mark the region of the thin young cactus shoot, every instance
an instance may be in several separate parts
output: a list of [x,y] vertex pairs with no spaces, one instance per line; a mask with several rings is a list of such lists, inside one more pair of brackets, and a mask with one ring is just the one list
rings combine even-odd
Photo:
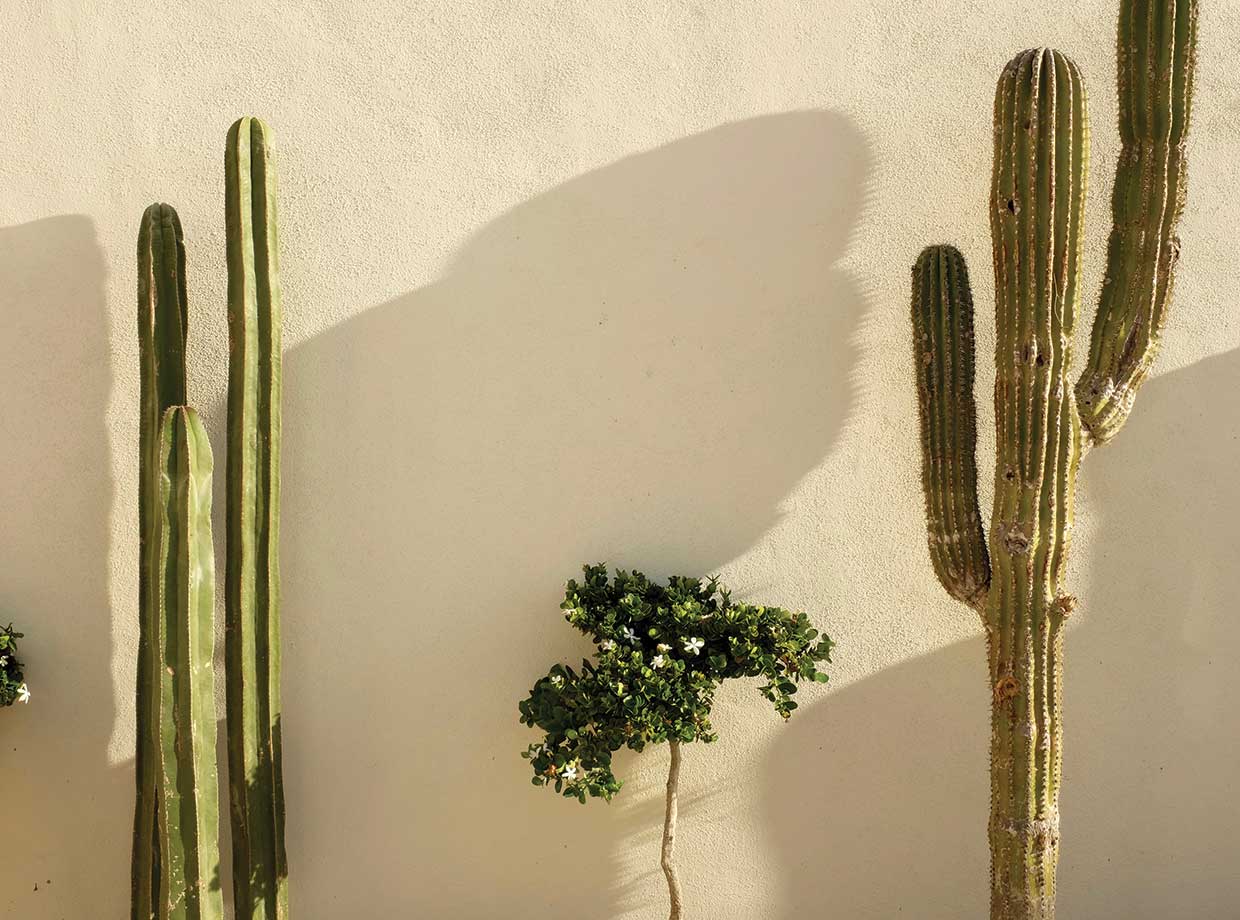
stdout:
[[1040,48],[1019,54],[1002,72],[995,100],[993,183],[990,204],[996,291],[996,459],[994,501],[987,541],[976,494],[973,304],[964,259],[952,246],[929,246],[912,269],[912,316],[921,420],[922,464],[930,554],[937,575],[951,596],[977,609],[985,626],[992,693],[990,846],[992,920],[1050,920],[1054,917],[1062,756],[1062,672],[1064,623],[1076,603],[1061,584],[1071,539],[1076,470],[1084,448],[1109,441],[1122,425],[1157,353],[1179,252],[1176,226],[1184,204],[1184,144],[1192,95],[1197,17],[1197,0],[1122,0],[1118,31],[1120,133],[1123,143],[1112,206],[1114,218],[1106,274],[1085,370],[1074,388],[1068,376],[1079,300],[1089,135],[1084,88],[1077,65],[1058,52]]

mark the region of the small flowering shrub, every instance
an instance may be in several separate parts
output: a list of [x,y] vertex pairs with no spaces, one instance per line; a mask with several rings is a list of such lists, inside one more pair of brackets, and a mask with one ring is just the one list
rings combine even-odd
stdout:
[[14,632],[11,624],[7,627],[0,628],[0,706],[10,706],[16,701],[28,703],[30,694],[24,679],[23,666],[16,656],[16,639],[22,638],[23,634]]
[[620,571],[610,581],[605,566],[585,566],[583,583],[569,580],[562,608],[569,623],[592,638],[597,650],[593,661],[583,661],[580,671],[559,663],[536,683],[529,696],[519,704],[521,722],[545,731],[545,739],[522,754],[531,762],[535,785],[551,785],[558,792],[584,803],[588,795],[609,800],[622,786],[611,770],[612,754],[624,746],[639,752],[651,743],[717,740],[709,718],[715,690],[725,678],[764,677],[759,691],[785,720],[795,710],[796,683],[801,680],[828,681],[818,662],[830,662],[831,641],[813,628],[805,615],[778,608],[736,603],[716,579],[673,577],[666,586],[652,583],[641,573]]

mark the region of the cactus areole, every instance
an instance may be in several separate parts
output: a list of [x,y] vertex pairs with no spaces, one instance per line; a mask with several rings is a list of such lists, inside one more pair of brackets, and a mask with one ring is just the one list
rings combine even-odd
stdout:
[[975,447],[973,303],[964,258],[950,245],[925,249],[912,270],[912,306],[929,550],[936,573],[951,596],[979,611],[985,628],[992,700],[990,841],[992,920],[1047,920],[1054,917],[1060,822],[1064,627],[1075,603],[1062,584],[1071,537],[1076,470],[1084,449],[1108,441],[1124,423],[1158,350],[1179,251],[1176,227],[1185,197],[1184,145],[1192,94],[1197,15],[1197,0],[1122,0],[1118,32],[1119,116],[1123,146],[1116,179],[1106,275],[1083,374],[1074,387],[1069,376],[1080,286],[1089,129],[1081,73],[1068,57],[1047,49],[1025,51],[1010,62],[1000,77],[994,108],[994,163],[990,208],[996,292],[996,458],[993,508],[987,537],[979,509]]

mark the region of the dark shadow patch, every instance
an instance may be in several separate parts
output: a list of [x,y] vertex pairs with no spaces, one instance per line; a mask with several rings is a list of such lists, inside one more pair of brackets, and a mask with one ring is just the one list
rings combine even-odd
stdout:
[[112,642],[108,586],[112,467],[105,416],[112,385],[105,290],[106,266],[90,219],[69,214],[0,229],[0,392],[4,393],[6,430],[13,434],[0,452],[0,519],[6,536],[0,580],[0,617],[27,634],[21,645],[32,702],[0,713],[5,824],[8,839],[0,897],[0,916],[29,918],[72,916],[82,904],[91,904],[99,917],[127,914],[134,773],[108,765],[108,746],[113,725]]
[[730,124],[617,162],[565,183],[497,218],[462,248],[440,281],[359,315],[288,352],[285,381],[284,523],[286,760],[294,900],[327,914],[612,917],[620,896],[609,856],[626,842],[617,805],[576,806],[534,789],[519,753],[533,737],[517,721],[517,704],[551,660],[574,658],[584,648],[556,613],[564,582],[587,560],[641,568],[658,578],[674,571],[707,573],[745,551],[778,518],[777,503],[828,453],[852,405],[853,332],[865,308],[853,280],[836,267],[862,208],[869,159],[859,132],[839,114],[801,111]]

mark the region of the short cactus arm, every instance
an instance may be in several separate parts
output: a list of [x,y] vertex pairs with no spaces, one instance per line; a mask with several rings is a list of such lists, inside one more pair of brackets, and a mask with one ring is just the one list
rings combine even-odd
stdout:
[[223,920],[223,897],[218,884],[219,862],[218,832],[219,804],[216,753],[216,717],[214,683],[214,558],[211,523],[212,454],[205,430],[193,409],[179,405],[166,410],[160,432],[160,499],[156,534],[158,651],[158,748],[160,801],[158,823],[161,858],[158,920]]
[[1122,145],[1112,200],[1113,228],[1109,239],[1107,269],[1091,337],[1089,359],[1076,388],[1083,427],[1089,441],[1099,445],[1111,439],[1128,418],[1136,393],[1156,357],[1171,295],[1180,246],[1176,230],[1185,202],[1185,141],[1189,121],[1194,76],[1198,7],[1197,0],[1124,0],[1121,6],[1117,45],[1119,121]]
[[990,579],[990,565],[979,508],[976,463],[976,409],[973,389],[975,358],[972,298],[966,264],[961,254],[951,246],[931,246],[922,252],[912,271],[912,314],[921,426],[922,471],[930,555],[937,576],[951,596],[981,611]]

